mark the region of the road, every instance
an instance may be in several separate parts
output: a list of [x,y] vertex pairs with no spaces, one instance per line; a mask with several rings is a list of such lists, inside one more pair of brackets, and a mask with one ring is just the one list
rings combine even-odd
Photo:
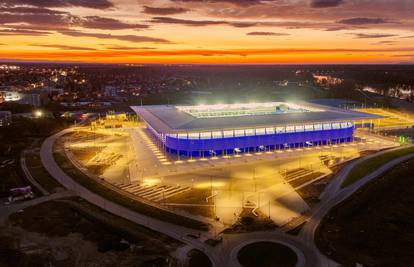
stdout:
[[28,181],[37,188],[42,195],[49,195],[49,192],[42,187],[44,186],[41,185],[34,179],[29,170],[26,163],[26,153],[28,152],[27,150],[23,150],[21,154],[20,163],[21,163],[21,167]]

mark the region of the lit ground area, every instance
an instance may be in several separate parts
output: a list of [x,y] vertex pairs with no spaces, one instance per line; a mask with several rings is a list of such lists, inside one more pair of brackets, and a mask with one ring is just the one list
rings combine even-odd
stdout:
[[355,266],[357,262],[362,266],[414,266],[412,259],[414,248],[414,211],[413,207],[414,199],[414,159],[396,166],[378,178],[364,186],[348,199],[332,209],[324,218],[317,231],[316,242],[321,251],[338,262],[347,266]]
[[130,148],[129,139],[129,134],[124,132],[122,129],[98,129],[93,131],[87,128],[85,128],[80,131],[74,132],[63,137],[68,156],[75,159],[78,162],[90,172],[97,176],[113,181],[114,180],[127,182],[129,179],[129,164],[133,156],[133,152]]
[[164,152],[142,125],[136,128],[122,129],[101,129],[92,131],[86,127],[64,138],[67,155],[81,168],[101,177],[127,192],[148,200],[165,205],[190,215],[217,218],[227,226],[235,223],[243,209],[249,209],[254,214],[263,214],[270,217],[279,226],[287,223],[309,209],[309,204],[296,192],[332,173],[332,168],[345,161],[359,157],[363,151],[374,151],[395,146],[396,144],[392,139],[375,136],[360,132],[353,143],[318,147],[293,149],[282,151],[267,151],[214,158],[177,158]]
[[407,128],[403,129],[395,129],[384,131],[385,134],[390,135],[405,137],[407,137],[412,140],[414,140],[414,128]]
[[7,266],[177,266],[175,261],[169,254],[177,249],[180,243],[168,237],[110,214],[84,201],[74,198],[46,202],[25,209],[10,216],[6,224],[0,227],[0,266]]
[[392,109],[370,108],[366,108],[362,109],[356,109],[356,111],[379,115],[385,118],[373,120],[376,129],[385,129],[400,128],[411,127],[414,123],[414,117],[410,114],[401,112],[397,110]]

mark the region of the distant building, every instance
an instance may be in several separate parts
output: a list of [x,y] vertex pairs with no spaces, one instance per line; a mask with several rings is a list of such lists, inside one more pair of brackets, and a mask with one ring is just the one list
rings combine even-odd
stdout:
[[104,95],[108,97],[116,97],[117,95],[117,88],[113,86],[105,86],[104,91]]
[[192,94],[199,95],[210,95],[213,93],[210,91],[204,91],[195,90],[191,91]]
[[12,122],[12,113],[9,111],[0,111],[0,127],[9,126]]
[[18,101],[22,99],[22,94],[19,93],[14,91],[0,91],[0,103],[5,102],[11,102]]
[[48,87],[43,87],[40,91],[48,94],[52,94],[61,95],[65,92],[64,91],[62,88]]
[[111,120],[126,121],[128,118],[127,114],[123,112],[108,112],[106,115],[106,120]]
[[25,104],[37,107],[41,105],[41,99],[40,94],[22,94],[22,98],[18,101],[20,104]]
[[32,93],[28,94],[24,93],[20,93],[15,91],[0,91],[0,103],[7,102],[15,102],[21,104],[25,104],[37,107],[41,105],[42,101],[41,100],[41,95],[38,93]]

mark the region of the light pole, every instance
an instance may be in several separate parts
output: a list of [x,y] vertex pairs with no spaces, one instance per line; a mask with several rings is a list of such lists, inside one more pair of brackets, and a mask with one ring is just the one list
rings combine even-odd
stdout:
[[268,206],[268,213],[269,219],[271,219],[270,212],[270,201],[269,199]]
[[256,175],[256,168],[254,168],[253,173],[253,178],[254,182],[255,192],[257,192],[257,188],[256,177],[255,173]]
[[163,187],[162,191],[163,201],[163,205],[165,205],[165,187]]

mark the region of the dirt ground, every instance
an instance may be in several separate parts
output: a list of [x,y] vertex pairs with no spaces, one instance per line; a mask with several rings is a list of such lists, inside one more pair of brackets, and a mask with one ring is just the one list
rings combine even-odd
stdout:
[[237,222],[229,228],[223,231],[228,234],[233,233],[241,233],[259,231],[273,230],[277,228],[277,225],[263,213],[260,209],[256,210],[257,217],[254,215],[251,208],[244,208],[241,213]]
[[321,251],[338,262],[348,266],[354,266],[357,262],[365,266],[414,266],[412,259],[414,248],[414,211],[413,207],[414,201],[414,159],[399,165],[363,187],[346,201],[333,208],[325,217],[317,231],[316,242]]
[[22,212],[15,213],[10,216],[7,223],[0,230],[0,266],[146,266],[176,266],[176,261],[169,254],[181,245],[179,242],[155,232],[127,221],[105,212],[87,202],[72,198],[64,201],[50,201],[26,209]]

